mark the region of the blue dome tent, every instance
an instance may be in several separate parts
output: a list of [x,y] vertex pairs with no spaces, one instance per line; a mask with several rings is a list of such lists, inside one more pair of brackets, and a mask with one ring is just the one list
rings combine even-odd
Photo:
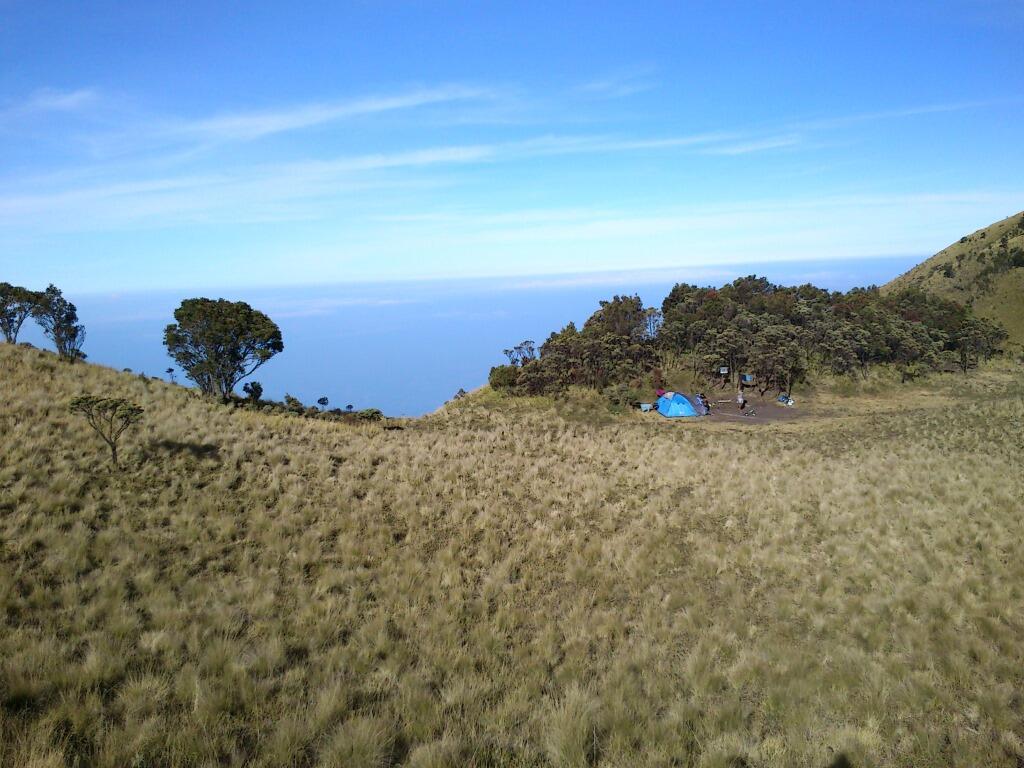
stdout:
[[666,418],[694,417],[706,414],[706,410],[695,401],[680,393],[672,392],[667,392],[658,398],[657,405],[657,412]]

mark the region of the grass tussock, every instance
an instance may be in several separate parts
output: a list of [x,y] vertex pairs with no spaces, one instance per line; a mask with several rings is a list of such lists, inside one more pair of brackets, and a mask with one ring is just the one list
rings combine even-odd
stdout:
[[[491,396],[471,397],[398,431],[226,409],[191,397],[185,390],[87,365],[64,366],[48,354],[0,344],[0,766],[638,766],[1019,765],[1024,758],[1024,475],[1024,381],[1009,367],[882,393],[818,394],[807,402],[818,418],[769,425],[677,424],[632,416],[584,419],[569,405],[505,408]],[[84,391],[129,398],[146,409],[145,420],[124,438],[117,472],[88,426],[67,411],[67,401]]]

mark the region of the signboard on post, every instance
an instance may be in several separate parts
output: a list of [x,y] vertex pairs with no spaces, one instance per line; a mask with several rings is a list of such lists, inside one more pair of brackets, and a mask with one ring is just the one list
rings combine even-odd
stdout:
[[729,373],[729,369],[730,368],[722,366],[724,367],[720,367],[719,371],[720,375],[726,375]]

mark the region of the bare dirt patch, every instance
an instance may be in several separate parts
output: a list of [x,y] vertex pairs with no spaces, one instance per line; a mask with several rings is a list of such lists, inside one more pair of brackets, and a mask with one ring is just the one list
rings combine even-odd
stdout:
[[742,412],[733,398],[726,402],[718,402],[724,398],[710,398],[712,406],[708,420],[715,421],[761,423],[792,421],[813,415],[807,408],[796,405],[791,407],[783,405],[773,399],[754,396],[748,397],[746,407]]

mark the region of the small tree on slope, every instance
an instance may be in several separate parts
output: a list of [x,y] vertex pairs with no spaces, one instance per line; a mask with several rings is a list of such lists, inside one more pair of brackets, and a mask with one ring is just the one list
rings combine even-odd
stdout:
[[72,400],[69,407],[72,412],[82,415],[109,447],[113,464],[118,467],[117,443],[123,433],[141,420],[144,410],[136,404],[123,398],[107,398],[90,395],[83,395]]

